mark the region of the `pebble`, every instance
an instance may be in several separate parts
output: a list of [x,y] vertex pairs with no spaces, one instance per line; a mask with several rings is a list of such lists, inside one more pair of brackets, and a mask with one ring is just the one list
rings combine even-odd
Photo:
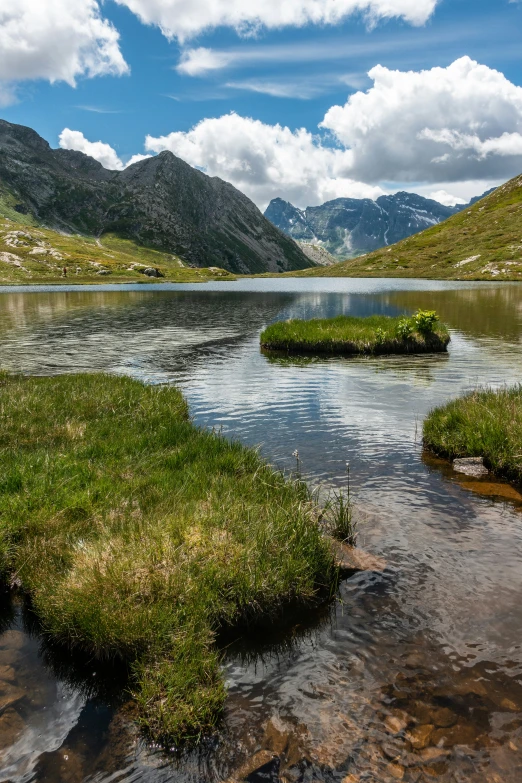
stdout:
[[393,734],[398,734],[406,728],[408,724],[408,717],[404,714],[400,714],[398,715],[389,715],[384,719],[384,723],[387,729]]
[[426,747],[429,741],[431,735],[434,729],[434,725],[430,724],[425,725],[421,725],[411,729],[407,735],[407,739],[410,741],[413,748],[419,750]]
[[393,779],[398,780],[402,780],[405,773],[405,769],[401,765],[393,763],[389,763],[385,768],[386,773],[390,775]]

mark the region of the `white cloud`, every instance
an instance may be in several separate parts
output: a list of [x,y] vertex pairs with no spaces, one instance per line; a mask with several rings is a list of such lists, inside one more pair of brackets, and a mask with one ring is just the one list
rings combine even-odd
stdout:
[[383,193],[382,188],[354,181],[349,174],[352,164],[352,155],[350,151],[323,146],[320,141],[304,128],[294,131],[279,125],[268,125],[256,120],[232,113],[215,119],[206,119],[187,132],[175,132],[159,138],[147,136],[145,148],[154,152],[169,150],[194,166],[202,169],[211,176],[218,176],[230,182],[263,208],[274,196],[280,196],[299,206],[315,205],[340,196],[367,197],[374,198]]
[[119,157],[114,149],[108,144],[101,141],[92,142],[85,138],[82,132],[65,128],[61,133],[59,137],[59,144],[62,149],[66,149],[79,151],[99,161],[106,169],[113,170],[122,170],[135,163],[147,158],[151,155],[136,154],[125,164]]
[[327,113],[321,126],[332,132],[354,154],[351,176],[366,181],[431,182],[507,178],[522,170],[522,88],[511,83],[502,73],[464,57],[446,67],[417,72],[392,71],[379,65],[368,73],[374,84],[368,91],[353,94],[344,106],[334,106]]
[[201,76],[211,71],[224,69],[234,59],[233,55],[202,47],[187,50],[182,53],[179,64],[176,66],[176,70],[182,75],[195,76]]
[[[327,79],[319,79],[317,80],[304,78],[299,80],[292,81],[284,80],[278,80],[248,79],[244,80],[227,82],[224,86],[231,89],[240,90],[269,95],[273,97],[299,99],[310,99],[324,92],[332,82]],[[335,80],[338,86],[339,79]]]
[[262,26],[268,28],[279,28],[287,26],[303,26],[309,24],[336,24],[352,14],[363,14],[371,25],[382,19],[400,18],[414,25],[422,25],[429,19],[434,10],[438,0],[265,0],[255,3],[250,0],[156,0],[115,0],[119,4],[127,7],[145,23],[159,26],[165,36],[183,41],[209,29],[221,26],[231,27],[242,33],[249,33]]
[[446,190],[443,189],[429,193],[426,197],[430,199],[434,200],[446,206],[455,206],[459,204],[464,204],[467,202],[465,200],[457,196],[453,195],[449,193]]
[[106,74],[120,75],[129,71],[118,45],[119,33],[109,22],[101,17],[100,9],[96,0],[2,0],[0,7],[0,81],[13,82],[29,79],[46,79],[50,81],[64,81],[74,87],[77,78],[84,75],[90,77]]

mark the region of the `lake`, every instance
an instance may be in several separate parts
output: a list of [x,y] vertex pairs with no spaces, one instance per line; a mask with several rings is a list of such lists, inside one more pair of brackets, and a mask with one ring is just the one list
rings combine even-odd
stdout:
[[[252,781],[406,781],[520,783],[522,774],[522,494],[506,483],[457,475],[447,463],[422,452],[422,421],[430,408],[480,384],[496,386],[519,382],[522,376],[522,284],[362,279],[288,279],[181,285],[0,288],[0,367],[39,375],[98,370],[131,375],[151,383],[176,383],[187,397],[194,420],[258,448],[278,468],[295,472],[297,450],[301,475],[324,495],[347,486],[347,462],[359,517],[359,546],[386,559],[385,573],[362,573],[343,582],[333,606],[286,619],[285,627],[222,642],[229,695],[222,732],[195,752],[170,757],[147,745],[136,733],[122,669],[71,656],[45,642],[28,608],[7,594],[0,601],[0,709],[0,782],[223,781],[242,775]],[[435,309],[450,328],[452,339],[448,355],[299,359],[270,359],[259,352],[259,334],[266,325],[280,319],[410,313],[418,308]]]

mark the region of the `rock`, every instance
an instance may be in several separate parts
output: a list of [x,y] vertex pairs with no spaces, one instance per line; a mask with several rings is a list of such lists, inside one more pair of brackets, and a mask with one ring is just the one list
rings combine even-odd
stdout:
[[489,474],[488,470],[484,465],[483,457],[472,457],[470,458],[465,458],[455,459],[453,462],[453,469],[457,472],[465,474],[474,477],[481,477]]
[[431,736],[431,743],[437,746],[452,747],[456,745],[473,745],[476,739],[477,733],[473,726],[462,724],[455,724],[454,726],[446,728],[435,729]]
[[110,275],[113,273],[109,270],[103,269],[100,270],[95,273],[100,276],[105,276]]
[[398,734],[406,728],[409,722],[407,714],[398,714],[396,715],[388,715],[384,720],[384,724],[390,733],[394,734]]
[[366,571],[383,572],[387,565],[385,560],[380,557],[366,552],[358,548],[349,546],[329,536],[327,537],[331,542],[339,568],[343,571],[351,572]]
[[450,755],[450,751],[444,749],[439,747],[428,747],[421,750],[418,755],[423,762],[432,762],[436,760],[440,760],[446,758]]
[[260,750],[254,754],[254,755],[241,765],[241,767],[231,775],[230,781],[250,780],[250,776],[265,768],[273,763],[275,759],[279,762],[279,759],[270,750]]
[[389,760],[393,762],[397,761],[401,758],[402,754],[401,749],[394,745],[388,742],[386,742],[381,744],[381,750],[384,756]]
[[396,780],[402,780],[405,773],[405,769],[400,765],[395,763],[391,763],[386,765],[385,770],[386,773]]
[[18,652],[14,649],[6,649],[4,650],[0,649],[0,666],[7,666],[12,664],[16,662],[18,657]]
[[359,777],[351,773],[348,774],[348,775],[343,778],[342,783],[359,783],[360,779]]
[[[25,727],[25,723],[16,710],[10,707],[0,714],[0,748],[6,748],[12,745],[23,731]],[[0,759],[1,757],[1,749],[0,751]]]
[[0,648],[4,649],[8,648],[17,650],[22,648],[25,643],[25,636],[22,631],[14,630],[8,630],[0,636]]
[[410,730],[406,736],[414,749],[418,750],[425,748],[434,729],[434,725],[429,724],[418,726]]
[[14,704],[24,698],[26,694],[24,690],[6,682],[1,681],[0,684],[0,711],[4,710],[7,707]]
[[0,665],[0,681],[9,682],[13,682],[16,678],[16,674],[14,668],[10,666],[6,665]]
[[431,716],[435,726],[441,728],[445,728],[453,726],[457,721],[457,715],[448,708],[440,708],[433,711]]

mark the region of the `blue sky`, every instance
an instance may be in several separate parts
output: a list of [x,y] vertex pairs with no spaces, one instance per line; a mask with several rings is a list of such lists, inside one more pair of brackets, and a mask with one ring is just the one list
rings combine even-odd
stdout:
[[[156,0],[152,5],[160,9],[150,25],[138,16],[148,0],[106,0],[95,13],[113,31],[112,52],[100,65],[89,65],[93,44],[80,40],[79,47],[91,46],[86,62],[65,67],[78,18],[71,23],[62,57],[61,37],[32,32],[31,45],[43,51],[29,63],[7,49],[18,46],[6,15],[30,13],[35,2],[52,14],[62,14],[61,0],[2,0],[0,7],[0,76],[1,116],[8,121],[31,126],[56,147],[65,128],[80,133],[62,139],[62,146],[73,146],[107,160],[106,154],[87,144],[101,141],[113,149],[123,166],[136,153],[153,154],[166,147],[211,174],[231,180],[263,207],[271,196],[283,196],[303,206],[339,195],[370,195],[402,189],[467,198],[522,171],[522,114],[521,3],[501,0],[390,0],[398,15],[383,19],[379,9],[387,0],[360,0],[363,6],[379,6],[370,23],[365,13],[349,13],[333,23],[301,23],[298,0],[279,0],[293,9],[289,23],[281,26],[269,16],[256,25],[245,1],[245,30],[227,24],[201,30],[189,14],[184,28],[168,27],[182,0]],[[434,68],[446,69],[464,56],[487,68],[480,72],[469,66],[451,73],[444,94]],[[388,78],[387,72],[433,73],[410,88]],[[191,130],[202,121],[227,117],[233,112],[237,117],[234,128],[226,121],[201,126],[196,137]],[[430,90],[435,90],[434,102],[441,114],[431,127],[429,114]],[[375,79],[367,73],[381,65],[381,99],[375,92]],[[418,150],[396,157],[395,151],[408,144],[408,133]],[[422,2],[426,3],[425,23],[410,17]],[[341,112],[355,92],[363,95],[361,102]],[[96,0],[69,0],[69,4],[87,5],[91,15]],[[387,115],[376,120],[383,100],[390,103]],[[276,125],[289,129],[286,137],[273,131]],[[293,169],[306,167],[311,168],[299,179]],[[297,139],[295,132],[303,127],[309,135]],[[227,0],[236,4],[240,18],[242,0]],[[362,117],[360,129],[353,131],[354,121]],[[202,19],[207,0],[199,0]],[[311,6],[324,0],[302,0]],[[385,145],[386,125],[392,135]],[[147,136],[153,137],[146,151],[144,145]],[[2,39],[2,26],[10,37]]]

